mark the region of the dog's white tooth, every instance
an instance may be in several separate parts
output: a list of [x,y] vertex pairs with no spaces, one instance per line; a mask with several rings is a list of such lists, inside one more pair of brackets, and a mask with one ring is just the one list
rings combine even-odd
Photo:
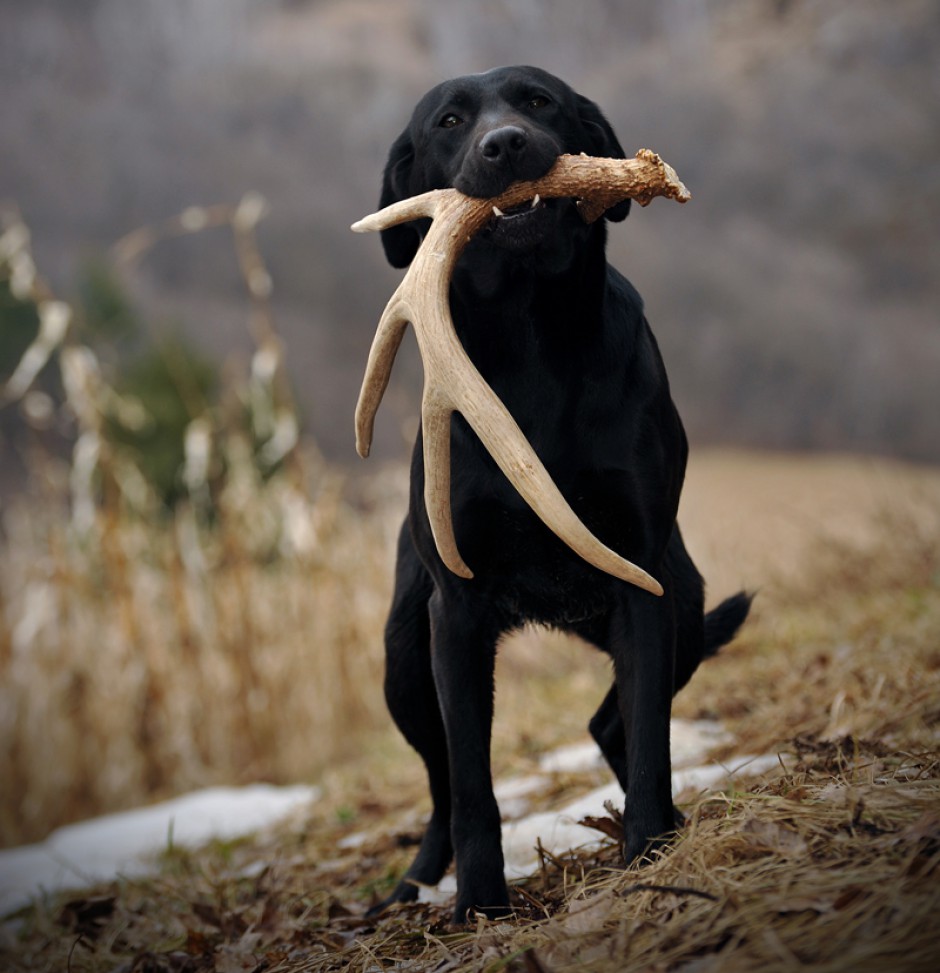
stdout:
[[498,217],[502,217],[505,215],[498,207],[494,205],[493,208],[493,213]]
[[535,209],[538,205],[540,201],[540,195],[536,194],[532,201],[530,209]]

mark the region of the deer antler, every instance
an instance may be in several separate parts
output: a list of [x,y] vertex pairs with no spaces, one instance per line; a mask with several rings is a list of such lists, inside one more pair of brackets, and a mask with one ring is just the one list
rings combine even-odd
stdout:
[[413,324],[426,374],[422,405],[426,507],[438,552],[449,569],[465,579],[474,576],[458,552],[452,524],[450,497],[450,421],[452,412],[459,410],[513,486],[542,521],[572,549],[595,567],[660,596],[664,590],[654,578],[603,544],[581,522],[562,495],[509,412],[475,368],[458,340],[449,311],[449,284],[462,249],[498,209],[508,209],[535,197],[575,197],[585,222],[593,222],[608,208],[629,197],[646,206],[657,194],[683,202],[691,197],[672,169],[653,152],[643,149],[631,160],[605,159],[567,155],[560,156],[551,171],[539,180],[516,183],[495,199],[484,200],[466,196],[453,189],[438,190],[398,202],[353,224],[355,232],[375,231],[425,216],[434,220],[407,272],[381,317],[370,353],[356,411],[357,450],[363,458],[369,455],[375,415],[388,383],[391,368],[408,322]]

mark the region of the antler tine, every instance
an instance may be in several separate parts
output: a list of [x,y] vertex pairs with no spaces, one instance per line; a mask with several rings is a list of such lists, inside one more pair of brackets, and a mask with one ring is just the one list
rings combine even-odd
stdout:
[[422,427],[425,485],[424,490],[425,505],[436,547],[443,562],[454,574],[469,579],[473,577],[473,572],[466,564],[460,554],[454,533],[450,499],[450,473],[451,419],[454,409],[450,399],[442,391],[429,389],[426,393],[422,405]]
[[361,458],[368,458],[371,448],[375,417],[389,381],[392,366],[402,340],[408,320],[401,312],[397,292],[380,319],[370,351],[355,414],[356,448]]
[[453,529],[450,498],[450,444],[452,412],[461,412],[501,470],[541,520],[578,554],[597,568],[660,596],[664,590],[654,578],[603,544],[578,519],[508,411],[470,361],[456,335],[449,311],[449,288],[453,269],[464,246],[490,217],[493,206],[512,207],[538,194],[547,197],[571,196],[579,198],[581,214],[588,223],[625,197],[635,198],[644,206],[657,194],[684,202],[691,197],[672,169],[654,153],[642,149],[633,160],[618,160],[563,155],[543,179],[515,184],[494,201],[467,197],[454,190],[438,190],[394,204],[352,225],[357,232],[382,229],[419,217],[432,217],[433,223],[407,273],[384,311],[371,349],[356,414],[357,449],[362,457],[369,453],[375,414],[388,383],[390,371],[407,322],[413,323],[426,375],[422,406],[426,507],[438,552],[449,570],[467,579],[474,576],[459,554]]
[[[407,294],[410,289],[410,278],[414,265],[411,266],[386,306],[379,323],[370,351],[355,414],[356,448],[359,455],[365,459],[370,453],[376,414],[388,384],[393,363],[404,335],[404,330],[410,318],[407,309]],[[358,233],[380,231],[404,222],[423,217],[435,217],[441,204],[446,198],[448,192],[437,190],[397,202],[352,224],[351,230]]]
[[350,228],[353,232],[362,233],[379,231],[404,222],[424,217],[434,217],[443,201],[453,190],[434,190],[389,205],[378,211],[367,216],[352,224]]

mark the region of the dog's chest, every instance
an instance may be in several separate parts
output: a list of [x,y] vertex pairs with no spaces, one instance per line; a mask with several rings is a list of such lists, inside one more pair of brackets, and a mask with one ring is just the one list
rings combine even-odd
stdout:
[[[525,503],[488,457],[482,454],[472,463],[455,462],[452,483],[452,515],[458,547],[475,574],[475,585],[486,590],[487,596],[515,626],[529,620],[565,628],[606,613],[611,605],[612,589],[611,578],[586,563],[552,532]],[[558,486],[581,520],[600,539],[629,558],[637,533],[629,477],[622,471],[577,470],[570,454],[565,468],[550,469]],[[469,451],[475,444],[464,444]]]
[[[634,479],[630,472],[634,424],[624,408],[627,362],[608,346],[600,329],[592,337],[576,316],[559,321],[559,316],[534,315],[519,307],[514,314],[505,310],[496,317],[476,316],[462,336],[467,353],[507,409],[582,522],[604,542],[629,558],[636,537]],[[530,620],[567,628],[611,609],[612,580],[577,556],[542,523],[513,488],[465,421],[456,415],[453,425],[451,454],[453,523],[458,547],[490,598],[515,625]]]

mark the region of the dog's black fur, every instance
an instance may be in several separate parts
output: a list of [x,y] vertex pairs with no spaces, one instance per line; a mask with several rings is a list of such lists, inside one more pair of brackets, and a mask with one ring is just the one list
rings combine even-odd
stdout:
[[[386,698],[395,722],[426,763],[434,809],[416,859],[391,896],[375,909],[416,898],[417,884],[437,884],[456,854],[458,888],[455,918],[460,923],[474,910],[494,916],[508,913],[498,807],[491,788],[490,749],[496,643],[502,634],[532,621],[575,632],[611,656],[615,680],[589,727],[626,793],[624,847],[627,863],[644,855],[682,820],[671,800],[669,726],[672,695],[687,682],[700,661],[731,639],[749,611],[750,598],[741,592],[703,618],[703,582],[684,546],[675,520],[687,457],[686,438],[671,397],[665,370],[636,289],[605,261],[606,220],[624,220],[630,201],[617,205],[590,227],[583,222],[572,200],[558,199],[493,222],[468,245],[458,263],[451,291],[451,308],[458,335],[475,365],[509,409],[575,511],[597,537],[661,581],[666,593],[660,598],[594,569],[558,540],[527,507],[459,415],[452,424],[452,505],[456,540],[475,577],[466,581],[449,572],[436,553],[423,498],[424,474],[420,433],[413,456],[409,512],[399,542],[394,600],[386,630]],[[623,158],[624,152],[599,108],[544,70],[515,66],[446,82],[427,93],[389,154],[380,204],[451,185],[476,198],[496,196],[516,180],[541,177],[561,152]],[[426,220],[383,231],[382,242],[391,265],[405,268],[416,254]]]

